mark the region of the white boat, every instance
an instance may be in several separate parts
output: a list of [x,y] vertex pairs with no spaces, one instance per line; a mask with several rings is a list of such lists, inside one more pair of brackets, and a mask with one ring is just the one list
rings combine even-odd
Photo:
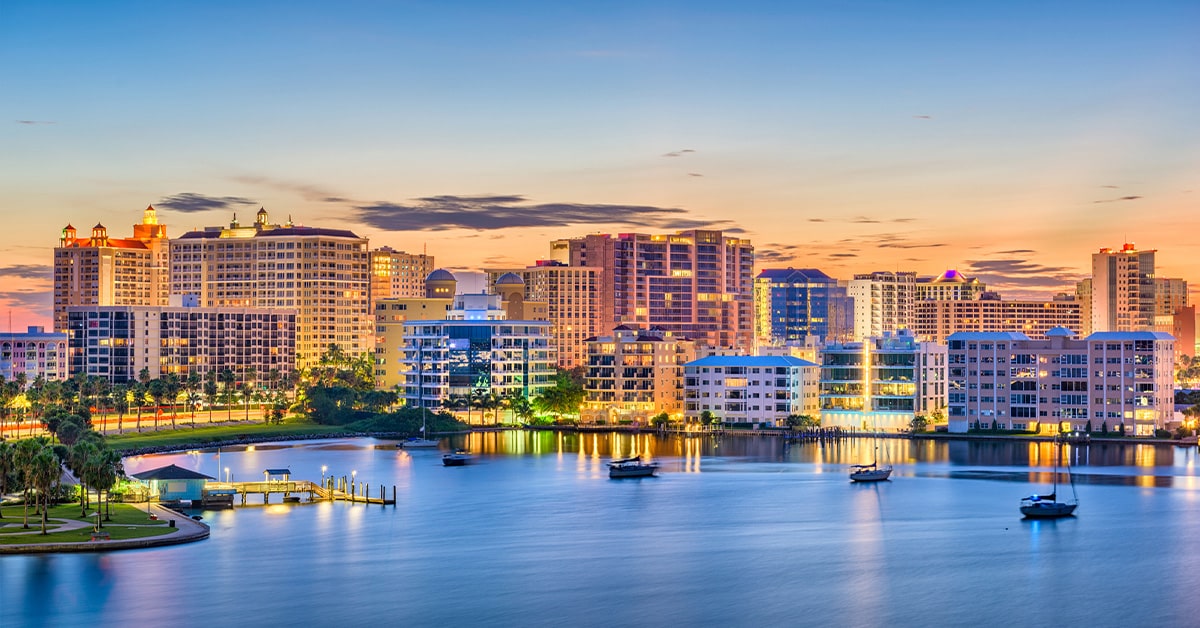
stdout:
[[465,466],[471,459],[470,454],[463,450],[459,449],[452,453],[443,455],[442,460],[444,466]]
[[1057,486],[1060,442],[1057,438],[1054,442],[1055,452],[1055,459],[1053,475],[1053,488],[1051,493],[1044,495],[1034,494],[1021,500],[1020,511],[1026,518],[1056,518],[1072,516],[1078,505],[1078,501],[1074,486],[1073,476],[1068,462],[1067,469],[1072,491],[1072,500],[1069,502],[1057,500]]
[[654,475],[658,468],[657,463],[643,463],[640,456],[610,461],[608,464],[610,478],[650,477]]
[[892,466],[879,467],[875,462],[869,464],[855,465],[851,466],[850,479],[854,482],[875,482],[888,480],[892,471]]

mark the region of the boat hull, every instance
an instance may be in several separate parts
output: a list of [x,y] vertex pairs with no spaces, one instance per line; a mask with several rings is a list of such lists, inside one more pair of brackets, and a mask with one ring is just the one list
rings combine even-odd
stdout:
[[460,455],[448,454],[443,456],[442,461],[444,466],[450,467],[451,466],[464,466],[468,463],[469,457]]
[[642,465],[635,467],[630,466],[618,468],[616,467],[610,467],[609,472],[610,479],[616,479],[640,477],[651,477],[657,472],[657,465]]
[[1037,502],[1035,503],[1023,503],[1020,508],[1020,512],[1027,518],[1056,518],[1072,516],[1078,504],[1071,504],[1059,502]]
[[439,445],[439,441],[426,439],[410,439],[400,443],[398,447],[405,449],[424,449],[437,448]]
[[851,472],[850,477],[852,482],[878,482],[888,480],[892,471],[891,467],[884,469],[878,469],[865,471]]

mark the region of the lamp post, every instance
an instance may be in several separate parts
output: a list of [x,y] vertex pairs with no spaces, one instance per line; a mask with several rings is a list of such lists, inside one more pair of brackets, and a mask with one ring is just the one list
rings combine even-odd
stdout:
[[356,494],[356,475],[357,471],[352,469],[352,475],[351,494],[352,496]]
[[230,469],[227,467],[224,468],[226,479],[226,483],[230,483],[231,474],[230,473]]
[[321,469],[322,475],[322,486],[324,489],[325,483],[325,475],[327,470],[327,466],[326,465],[322,465]]

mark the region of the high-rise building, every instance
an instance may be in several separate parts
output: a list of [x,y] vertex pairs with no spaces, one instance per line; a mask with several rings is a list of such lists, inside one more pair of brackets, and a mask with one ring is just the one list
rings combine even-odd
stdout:
[[1081,337],[1085,337],[1092,332],[1092,278],[1088,277],[1078,282],[1075,287],[1075,299],[1080,305],[1080,329],[1078,333]]
[[171,244],[171,295],[195,295],[201,307],[226,308],[279,308],[296,310],[296,354],[300,367],[316,362],[332,343],[351,356],[374,351],[372,315],[368,308],[371,274],[367,239],[346,230],[299,226],[291,223],[271,224],[264,208],[259,210],[252,225],[241,225],[236,218],[226,227],[210,227],[185,233]]
[[903,329],[911,329],[912,322],[911,318],[915,296],[916,272],[905,272],[878,271],[873,273],[857,274],[848,284],[848,293],[854,300],[854,338],[859,341],[869,337],[882,337],[885,333],[893,334]]
[[913,331],[919,340],[943,343],[952,334],[959,332],[990,332],[1019,331],[1034,339],[1041,339],[1048,330],[1059,327],[1075,330],[1080,328],[1082,323],[1081,306],[1073,297],[1063,295],[1050,301],[1004,300],[989,298],[971,301],[951,300],[917,301],[914,306]]
[[666,413],[676,420],[682,419],[683,377],[683,364],[696,359],[694,342],[662,330],[642,330],[620,325],[609,335],[589,338],[586,343],[587,354],[585,388],[586,397],[581,410],[581,421],[596,423],[640,422],[645,425],[657,414]]
[[[1155,277],[1155,321],[1154,330],[1168,333],[1172,333],[1179,323],[1178,318],[1188,316],[1183,310],[1189,306],[1188,284],[1185,280],[1177,278],[1159,278]],[[1184,348],[1182,344],[1176,344],[1177,350]],[[1190,346],[1186,350],[1191,351]]]
[[956,270],[950,269],[935,277],[923,277],[916,280],[914,287],[915,300],[919,302],[928,300],[941,301],[967,301],[980,299],[986,291],[986,286],[976,278],[967,278]]
[[568,258],[570,265],[600,267],[604,274],[600,297],[601,324],[609,329],[621,325],[661,328],[711,347],[731,347],[750,352],[753,345],[753,247],[749,240],[725,236],[721,231],[689,230],[673,234],[653,235],[644,234],[592,235],[551,243],[554,259]]
[[495,269],[487,271],[489,283],[494,291],[499,289],[498,280],[509,273],[523,280],[524,299],[528,302],[546,303],[548,320],[553,323],[553,340],[560,367],[568,369],[586,364],[586,340],[601,333],[601,314],[600,303],[602,268],[587,266],[570,266],[562,262],[540,261],[534,266],[520,269]]
[[848,341],[854,332],[854,301],[847,293],[847,289],[835,279],[816,269],[788,269],[763,269],[755,279],[754,290],[756,309],[755,335],[758,347],[803,342],[810,337],[820,341]]
[[830,344],[823,348],[820,381],[821,426],[854,429],[906,431],[916,415],[929,415],[944,408],[946,404],[946,345],[929,342],[918,342],[909,330],[902,330],[894,335],[890,333],[859,342]]
[[1119,250],[1104,248],[1092,255],[1091,312],[1093,332],[1114,331],[1145,331],[1154,329],[1156,307],[1155,250],[1139,251],[1132,243],[1127,243]]
[[289,310],[221,307],[217,308],[138,306],[74,306],[67,310],[71,372],[104,378],[113,383],[125,383],[136,380],[143,368],[155,379],[171,373],[184,377],[194,372],[204,375],[231,369],[242,381],[253,368],[256,381],[265,382],[272,371],[285,378],[295,367],[296,313]]
[[976,428],[1052,433],[1071,431],[1122,432],[1137,436],[1151,436],[1173,418],[1173,338],[1162,332],[1096,332],[1080,340],[1068,329],[1048,331],[1044,340],[1034,340],[1019,332],[959,332],[948,338],[949,368],[949,431],[963,432]]
[[381,299],[418,298],[425,296],[425,280],[434,269],[434,257],[430,255],[406,253],[384,246],[370,251],[371,285],[371,299],[373,303]]
[[159,224],[153,205],[144,209],[142,223],[134,225],[132,238],[111,238],[104,224],[98,224],[91,230],[90,237],[79,238],[75,228],[69,224],[62,230],[59,246],[54,250],[54,330],[64,332],[67,324],[66,309],[72,306],[97,305],[167,305],[169,285],[168,266],[169,240],[166,233],[166,226]]

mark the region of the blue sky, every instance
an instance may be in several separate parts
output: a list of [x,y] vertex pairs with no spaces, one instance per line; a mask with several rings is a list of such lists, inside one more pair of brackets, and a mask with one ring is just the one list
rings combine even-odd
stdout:
[[374,2],[53,3],[6,0],[0,7],[0,185],[7,216],[23,216],[0,236],[1,291],[22,320],[47,315],[50,250],[62,225],[104,223],[120,236],[154,202],[175,235],[266,206],[276,218],[349,226],[383,246],[434,253],[439,264],[459,268],[527,264],[547,254],[549,239],[600,231],[658,231],[701,225],[735,230],[754,241],[761,265],[818,267],[837,277],[884,268],[934,274],[951,267],[980,276],[1008,294],[1064,290],[1085,271],[1092,251],[1128,240],[1159,251],[1160,274],[1190,278],[1198,274],[1196,179],[1200,164],[1200,4],[1180,2],[842,2],[420,3]]

